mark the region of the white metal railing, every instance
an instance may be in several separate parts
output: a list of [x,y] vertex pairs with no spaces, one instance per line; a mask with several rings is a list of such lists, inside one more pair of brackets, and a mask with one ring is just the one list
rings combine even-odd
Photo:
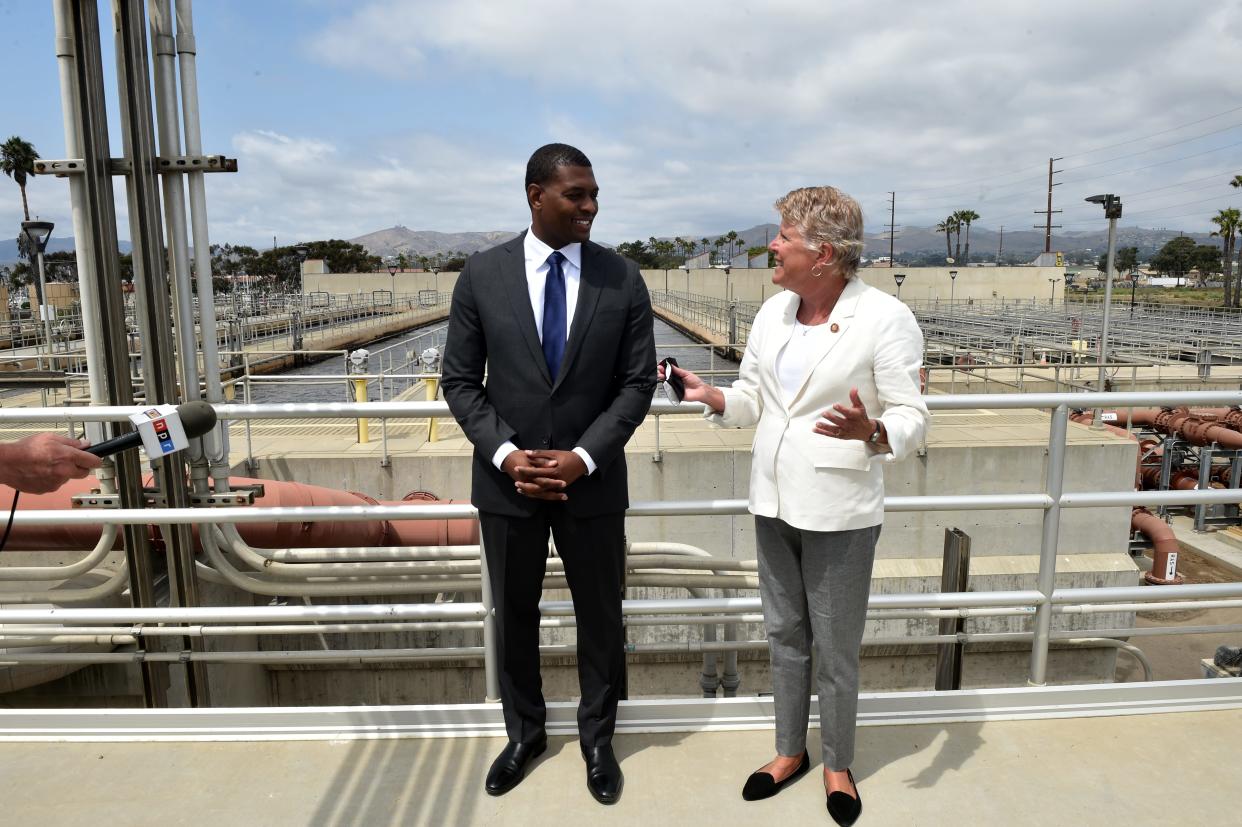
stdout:
[[[1164,504],[1237,503],[1237,490],[1066,492],[1062,488],[1069,409],[1197,405],[1242,405],[1242,391],[1186,393],[988,394],[926,397],[931,410],[1044,408],[1051,410],[1046,480],[1042,490],[1011,494],[975,494],[885,497],[885,510],[889,512],[1018,509],[1044,512],[1036,589],[985,592],[871,595],[868,612],[872,619],[1004,616],[1031,616],[1034,627],[1028,632],[958,634],[869,639],[867,643],[1030,642],[1030,684],[1044,685],[1049,647],[1053,641],[1081,641],[1084,632],[1051,632],[1052,615],[1113,612],[1140,607],[1242,606],[1242,582],[1139,588],[1055,589],[1061,509]],[[121,642],[145,635],[205,636],[245,627],[250,633],[286,633],[300,625],[305,632],[454,628],[483,630],[483,646],[408,650],[378,648],[361,650],[163,653],[154,659],[229,662],[479,658],[485,660],[489,697],[495,697],[494,628],[483,555],[476,582],[484,593],[480,603],[246,607],[130,608],[6,608],[0,611],[0,633],[21,638],[74,640],[82,636],[101,636]],[[248,507],[129,509],[20,512],[14,521],[19,525],[107,524],[112,525],[237,524],[326,520],[349,521],[474,518],[477,512],[469,505],[268,508]],[[448,415],[447,405],[437,402],[217,405],[221,420],[362,417],[417,418]],[[692,598],[625,601],[624,615],[634,623],[702,624],[759,620],[759,598]],[[0,423],[16,421],[63,424],[119,420],[138,409],[130,407],[0,409]],[[746,500],[635,502],[627,513],[631,517],[746,513]],[[152,653],[102,652],[53,653],[8,653],[0,663],[105,662],[152,659]],[[1092,629],[1091,640],[1150,635],[1242,631],[1242,625]],[[678,643],[676,651],[733,651],[763,648],[764,641],[705,641],[692,648]],[[656,416],[701,413],[702,405],[654,402],[650,410]],[[540,605],[551,626],[573,613],[570,602],[549,601]],[[667,651],[659,646],[638,644],[634,651]],[[544,651],[568,651],[555,644]],[[179,624],[153,628],[153,623]]]

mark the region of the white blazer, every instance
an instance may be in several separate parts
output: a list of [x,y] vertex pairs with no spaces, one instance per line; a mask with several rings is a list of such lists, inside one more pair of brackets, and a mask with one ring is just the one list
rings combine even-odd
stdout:
[[[883,521],[883,464],[904,458],[922,444],[930,418],[918,388],[924,338],[912,313],[903,303],[855,278],[849,280],[827,322],[830,331],[819,340],[821,349],[808,360],[808,370],[796,395],[788,404],[775,368],[776,358],[791,338],[800,297],[785,290],[764,302],[752,325],[737,382],[723,392],[727,403],[722,414],[709,411],[706,418],[724,427],[755,427],[748,507],[752,514],[779,518],[796,528],[818,531],[841,531],[877,525]],[[850,389],[856,387],[870,417],[883,419],[890,451],[886,454],[859,440],[842,440],[815,433],[814,422],[835,403],[850,404]]]

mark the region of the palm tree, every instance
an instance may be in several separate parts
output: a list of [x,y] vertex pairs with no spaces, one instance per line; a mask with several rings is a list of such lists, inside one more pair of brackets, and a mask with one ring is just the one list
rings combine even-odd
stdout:
[[944,220],[938,223],[935,229],[936,233],[944,233],[946,238],[946,257],[951,259],[952,255],[951,240],[951,235],[953,231],[953,218],[950,216]]
[[730,261],[735,254],[735,249],[739,243],[739,237],[737,232],[732,230],[727,233],[726,238],[730,251],[729,256]]
[[955,253],[954,257],[957,262],[961,262],[961,232],[963,224],[963,211],[955,211],[951,216],[953,223],[953,230],[955,234]]
[[1238,232],[1242,227],[1242,212],[1235,208],[1221,209],[1210,221],[1219,228],[1211,234],[1222,238],[1224,257],[1224,306],[1231,306],[1236,300],[1233,289],[1232,268],[1232,254],[1235,241]]
[[[1242,290],[1242,251],[1238,255],[1238,289]],[[1235,175],[1229,185],[1242,190],[1242,175]],[[1242,232],[1242,227],[1238,227],[1238,232]]]
[[960,220],[965,224],[966,228],[965,260],[960,263],[965,266],[969,266],[969,255],[970,243],[969,238],[970,230],[970,226],[973,221],[979,220],[981,216],[972,210],[963,210],[958,213]]
[[33,145],[18,136],[12,136],[0,146],[0,169],[17,183],[20,189],[25,220],[30,220],[26,191],[27,176],[34,173],[34,163],[40,157]]

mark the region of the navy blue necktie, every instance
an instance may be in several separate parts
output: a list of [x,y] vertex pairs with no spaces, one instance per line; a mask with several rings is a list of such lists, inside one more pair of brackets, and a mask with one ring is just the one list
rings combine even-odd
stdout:
[[562,266],[565,257],[558,251],[554,251],[547,259],[549,268],[546,276],[542,328],[542,348],[551,378],[555,382],[561,364],[567,337],[567,309],[565,277]]

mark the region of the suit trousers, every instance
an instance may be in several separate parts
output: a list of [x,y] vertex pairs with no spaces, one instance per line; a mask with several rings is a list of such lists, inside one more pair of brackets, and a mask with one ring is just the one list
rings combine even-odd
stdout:
[[879,526],[833,532],[803,531],[775,518],[755,516],[759,581],[765,625],[770,646],[778,754],[798,757],[806,747],[813,665],[819,706],[823,765],[837,772],[853,762],[859,679],[859,655]]
[[546,713],[540,673],[538,605],[542,592],[550,532],[563,563],[575,610],[578,674],[581,693],[578,716],[580,742],[587,749],[610,744],[615,726],[618,703],[625,691],[625,656],[621,606],[625,564],[624,511],[588,518],[573,518],[562,503],[545,502],[530,517],[513,517],[480,511],[480,522],[496,618],[500,690],[508,739],[529,744],[544,732]]

